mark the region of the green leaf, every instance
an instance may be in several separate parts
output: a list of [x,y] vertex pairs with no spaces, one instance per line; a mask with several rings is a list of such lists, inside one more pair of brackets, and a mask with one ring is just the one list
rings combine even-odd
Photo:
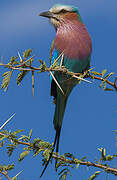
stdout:
[[60,175],[65,171],[67,171],[67,168],[65,168],[59,172],[58,175]]
[[1,141],[6,138],[5,136],[1,136],[0,134],[0,141]]
[[11,134],[15,135],[19,133],[25,131],[23,130],[18,129]]
[[31,139],[32,133],[32,128],[29,133],[29,139]]
[[80,164],[81,163],[77,163],[76,168],[78,168]]
[[0,147],[3,147],[5,141],[3,141],[0,143]]
[[26,75],[28,72],[29,71],[24,70],[22,71],[18,74],[18,75],[16,79],[17,85],[20,85],[22,80],[23,80]]
[[22,138],[21,136],[18,140],[24,140],[22,141],[28,142],[30,140],[28,136],[22,135],[21,134]]
[[87,157],[85,156],[80,159],[81,161],[85,161]]
[[102,82],[99,86],[99,88],[101,88],[105,82],[106,81],[102,81]]
[[64,156],[73,160],[74,160],[74,156],[70,153],[65,153]]
[[114,156],[110,155],[107,155],[106,157],[106,161],[110,161],[114,159]]
[[23,57],[26,58],[30,56],[31,56],[32,50],[33,49],[27,49],[29,50],[25,50],[24,54],[23,52]]
[[106,158],[106,149],[104,148],[99,148],[97,149],[101,152],[102,160],[104,160],[105,162]]
[[20,158],[17,160],[22,161],[30,152],[30,150],[26,150],[28,151],[25,151],[20,154]]
[[107,71],[105,68],[102,72],[102,77],[104,77],[104,76]]
[[106,81],[103,87],[104,91],[106,89],[107,83]]
[[43,60],[39,59],[39,62],[42,64],[44,64]]
[[89,180],[94,180],[101,172],[102,171],[97,171],[91,176],[89,176],[91,177],[87,179]]
[[10,158],[10,156],[11,156],[14,150],[17,146],[14,144],[8,144],[6,148],[7,148],[7,152]]
[[20,64],[15,60],[19,57],[12,56],[14,57],[11,57],[10,62],[7,64],[12,66],[14,65],[17,64]]
[[3,171],[8,171],[14,169],[14,164],[10,164],[12,165],[4,165],[3,167]]
[[3,78],[1,86],[1,89],[4,89],[5,93],[7,91],[10,81],[13,70],[6,72],[2,75]]

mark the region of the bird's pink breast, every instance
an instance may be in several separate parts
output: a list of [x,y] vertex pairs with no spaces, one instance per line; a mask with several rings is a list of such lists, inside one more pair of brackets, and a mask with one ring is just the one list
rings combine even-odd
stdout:
[[91,40],[89,35],[86,29],[85,25],[78,21],[72,22],[69,21],[69,22],[62,24],[57,30],[55,40],[55,45],[56,49],[60,52],[64,52],[65,55],[70,59],[76,59],[81,60],[85,59],[91,54],[92,48]]

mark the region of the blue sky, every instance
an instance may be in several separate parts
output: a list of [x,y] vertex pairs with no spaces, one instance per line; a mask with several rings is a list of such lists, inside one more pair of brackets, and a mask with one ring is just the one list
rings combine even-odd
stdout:
[[[110,73],[112,71],[117,73],[116,53],[117,51],[116,47],[117,37],[116,33],[117,31],[117,25],[116,21],[117,17],[117,0],[87,0],[74,0],[70,1],[63,0],[59,1],[55,0],[27,0],[29,1],[23,0],[18,1],[12,0],[0,0],[0,56],[3,56],[6,63],[11,56],[17,55],[17,50],[21,53],[26,49],[33,48],[37,57],[35,60],[40,58],[44,60],[48,63],[49,61],[49,51],[51,43],[55,35],[54,29],[47,19],[38,16],[39,13],[49,9],[56,3],[72,4],[78,7],[81,15],[92,38],[93,48],[91,66],[96,68],[97,72],[106,68]],[[69,98],[64,118],[60,142],[60,154],[67,152],[73,153],[77,157],[87,156],[87,160],[94,161],[95,158],[99,156],[97,148],[104,147],[107,149],[108,153],[115,154],[117,149],[115,137],[116,137],[114,130],[117,130],[117,111],[116,92],[105,92],[98,88],[99,83],[95,81],[91,84],[83,83],[75,88]],[[7,93],[0,92],[1,107],[0,108],[0,124],[2,124],[9,116],[15,112],[17,114],[6,127],[7,130],[23,129],[28,133],[31,128],[33,129],[33,138],[37,137],[53,143],[55,132],[53,126],[54,105],[52,103],[52,99],[50,96],[50,85],[49,76],[46,72],[39,76],[37,75],[35,79],[35,97],[32,96],[31,79],[31,75],[29,74],[18,88],[13,77]],[[40,157],[32,158],[31,154],[20,163],[16,162],[16,169],[10,173],[11,177],[23,169],[23,173],[20,176],[20,178],[34,180],[38,179],[42,170]],[[84,179],[88,179],[89,176],[98,169],[83,167],[76,170],[72,170],[72,176],[68,178],[72,180],[77,179],[81,180]],[[43,178],[44,180],[51,179],[57,179],[57,175],[52,165],[50,164]],[[0,153],[0,163],[11,163],[19,154],[19,152],[15,152],[11,158],[6,161],[7,156],[1,157],[3,153]],[[97,177],[97,180],[106,179],[102,171],[101,176]],[[117,178],[113,175],[109,175],[109,179],[114,180]],[[114,166],[117,167],[115,160]],[[2,67],[0,73],[3,72]]]

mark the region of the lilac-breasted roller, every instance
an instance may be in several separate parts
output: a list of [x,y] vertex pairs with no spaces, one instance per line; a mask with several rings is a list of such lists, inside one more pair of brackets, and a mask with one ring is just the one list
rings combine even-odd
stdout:
[[[52,7],[49,11],[41,13],[40,16],[43,16],[49,18],[51,23],[54,25],[56,31],[56,35],[54,41],[54,47],[52,59],[54,61],[59,57],[62,52],[63,54],[62,58],[59,58],[57,62],[58,66],[65,66],[70,72],[79,73],[80,73],[88,69],[89,69],[90,63],[91,53],[92,49],[92,45],[90,37],[88,33],[77,8],[73,6],[72,6],[57,4]],[[54,98],[55,102],[55,110],[54,119],[53,121],[56,132],[53,148],[52,153],[51,151],[50,157],[46,164],[44,169],[41,175],[42,176],[51,158],[53,151],[56,145],[56,152],[58,152],[59,145],[59,141],[62,124],[64,114],[68,97],[74,87],[78,82],[78,80],[74,78],[70,78],[72,77],[61,72],[54,72],[54,76],[64,93],[64,95],[61,91],[54,80],[55,79],[52,80],[51,85],[51,94]]]

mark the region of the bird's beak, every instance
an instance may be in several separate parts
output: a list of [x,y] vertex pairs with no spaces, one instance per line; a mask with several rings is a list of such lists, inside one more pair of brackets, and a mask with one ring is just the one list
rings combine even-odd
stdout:
[[38,15],[41,16],[49,18],[52,18],[53,17],[53,13],[49,12],[51,11],[45,11],[47,12],[43,12]]

